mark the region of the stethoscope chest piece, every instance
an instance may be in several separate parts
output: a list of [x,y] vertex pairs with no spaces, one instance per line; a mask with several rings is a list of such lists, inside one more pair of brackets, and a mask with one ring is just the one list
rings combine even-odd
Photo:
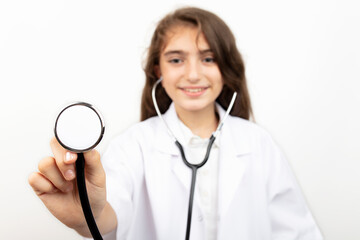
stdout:
[[103,120],[99,112],[91,105],[87,103],[82,102],[78,102],[70,105],[64,108],[59,114],[56,120],[54,130],[55,136],[60,144],[65,148],[71,151],[76,152],[84,152],[93,149],[101,140],[103,136],[105,128]]

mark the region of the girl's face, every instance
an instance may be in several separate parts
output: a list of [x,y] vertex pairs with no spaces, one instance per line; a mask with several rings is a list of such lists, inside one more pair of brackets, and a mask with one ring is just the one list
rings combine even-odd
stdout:
[[180,26],[171,29],[167,34],[166,44],[160,55],[159,73],[163,78],[162,85],[165,89],[167,93],[174,103],[177,111],[196,112],[210,110],[214,113],[214,102],[222,90],[223,84],[221,73],[208,44],[202,33],[197,40],[197,36],[198,30],[194,27],[188,27]]

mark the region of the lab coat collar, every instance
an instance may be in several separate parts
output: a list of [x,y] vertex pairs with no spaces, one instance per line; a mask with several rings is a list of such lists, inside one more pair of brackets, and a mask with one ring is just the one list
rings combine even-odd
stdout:
[[[221,143],[221,139],[227,139],[225,145],[229,144],[234,148],[234,155],[240,155],[246,153],[250,151],[248,144],[242,136],[236,136],[236,141],[239,142],[239,137],[243,139],[240,139],[241,144],[237,144],[236,148],[234,145],[235,138],[233,138],[231,131],[231,127],[227,126],[233,117],[229,115],[224,124],[220,133],[215,141],[216,145],[219,146],[224,145]],[[180,143],[184,146],[187,144],[186,138],[183,133],[180,125],[179,121],[181,121],[178,117],[173,103],[171,103],[168,110],[162,116],[164,120],[172,132]],[[160,122],[160,127],[156,130],[164,141],[156,141],[155,146],[159,151],[173,155],[181,156],[179,150],[176,146],[166,128],[162,122]],[[216,107],[219,114],[221,121],[225,114],[225,110],[216,102]],[[227,137],[222,137],[224,135]]]
[[[187,146],[193,146],[191,147],[207,145],[209,141],[209,138],[205,139],[202,138],[196,135],[179,119],[178,123],[180,127],[182,134],[182,135],[184,138],[184,144]],[[214,142],[213,145],[213,147],[219,147],[219,141],[220,137],[217,137]]]
[[[179,149],[176,146],[165,125],[159,119],[159,123],[158,128],[156,132],[159,134],[160,140],[155,142],[155,147],[161,152],[167,153],[173,155],[180,155]],[[178,123],[178,117],[173,103],[171,103],[168,110],[162,116],[165,122],[171,131],[180,143],[183,144],[184,142],[183,136],[182,136],[180,127]]]

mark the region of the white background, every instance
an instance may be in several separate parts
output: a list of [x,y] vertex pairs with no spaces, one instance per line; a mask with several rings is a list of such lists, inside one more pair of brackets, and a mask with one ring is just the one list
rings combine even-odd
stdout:
[[248,82],[257,123],[268,130],[285,153],[295,173],[310,207],[326,239],[331,240],[345,239],[350,240],[360,239],[360,149],[359,145],[360,127],[360,97],[358,93],[360,89],[360,9],[358,1],[337,0],[293,1],[283,0],[265,1],[168,1],[164,0],[142,1],[34,1],[2,0],[0,4],[0,146],[1,150],[0,199],[0,239],[80,239],[73,230],[66,228],[51,215],[32,191],[27,181],[28,174],[37,169],[38,160],[52,153],[48,143],[53,134],[53,125],[58,111],[68,103],[77,100],[88,101],[100,109],[106,121],[106,135],[98,150],[103,152],[112,137],[139,120],[140,99],[144,78],[142,63],[156,22],[168,12],[180,6],[189,5],[198,6],[213,11],[226,21],[236,36],[238,45],[246,63]]

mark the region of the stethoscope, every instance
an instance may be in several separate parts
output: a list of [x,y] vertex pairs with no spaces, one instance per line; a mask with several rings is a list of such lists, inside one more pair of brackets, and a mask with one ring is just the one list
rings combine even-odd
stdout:
[[[85,218],[93,239],[98,240],[103,239],[94,219],[87,194],[84,171],[85,163],[83,152],[89,151],[98,145],[103,136],[105,128],[103,119],[101,115],[94,106],[84,102],[79,102],[68,105],[60,112],[55,122],[54,133],[59,143],[66,149],[78,154],[78,158],[76,162],[76,178],[80,201]],[[152,98],[157,114],[165,126],[170,136],[180,151],[184,164],[190,168],[192,172],[192,176],[189,201],[186,234],[186,240],[188,240],[190,236],[191,221],[195,188],[196,175],[198,169],[205,165],[208,160],[212,146],[232,108],[236,98],[237,92],[233,94],[231,101],[227,110],[214,133],[210,137],[205,156],[203,161],[198,164],[192,164],[187,160],[182,146],[168,126],[163,118],[161,113],[158,107],[155,95],[155,91],[162,78],[160,78],[154,85],[152,89]]]
[[225,121],[229,114],[234,104],[237,94],[235,91],[233,95],[230,103],[228,108],[218,126],[215,132],[211,135],[203,161],[198,164],[192,164],[187,160],[182,146],[168,126],[163,118],[161,113],[158,107],[155,95],[157,85],[162,81],[162,76],[154,85],[152,89],[152,98],[157,114],[165,126],[169,134],[176,145],[179,149],[183,161],[185,165],[191,169],[192,175],[190,193],[188,209],[187,226],[186,231],[186,235],[185,239],[188,240],[190,236],[192,213],[194,196],[195,188],[196,177],[198,169],[205,165],[209,158],[211,149],[214,142],[221,130]]
[[76,180],[81,204],[88,227],[92,235],[95,240],[103,240],[95,221],[90,205],[87,193],[85,179],[85,161],[83,153],[96,147],[102,139],[105,129],[103,118],[93,105],[83,102],[77,102],[65,107],[59,114],[55,122],[54,132],[57,140],[67,150],[77,153],[78,157],[76,164]]

